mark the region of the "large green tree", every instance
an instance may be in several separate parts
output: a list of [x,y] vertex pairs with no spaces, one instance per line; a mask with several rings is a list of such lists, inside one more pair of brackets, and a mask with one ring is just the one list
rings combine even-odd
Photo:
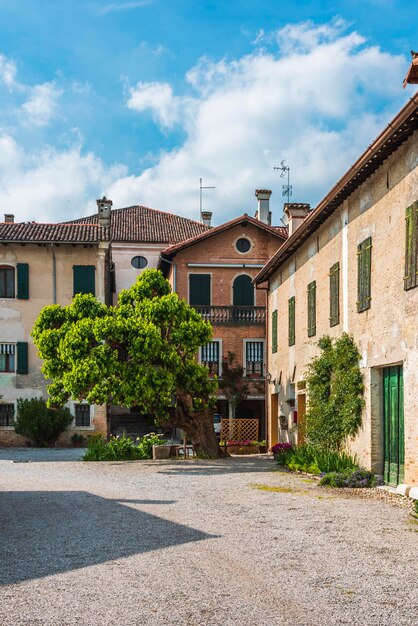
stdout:
[[40,356],[43,361],[43,374],[52,381],[48,388],[50,406],[62,406],[70,397],[79,401],[84,400],[92,404],[111,404],[129,407],[138,406],[143,412],[152,414],[157,424],[164,426],[174,426],[184,429],[194,445],[196,452],[214,457],[219,454],[213,426],[213,408],[215,400],[216,381],[209,378],[207,369],[196,362],[195,356],[200,346],[210,341],[212,335],[211,326],[191,307],[172,292],[169,284],[158,270],[144,271],[134,285],[120,293],[117,307],[104,305],[91,295],[77,294],[69,306],[51,305],[42,310],[32,332]]

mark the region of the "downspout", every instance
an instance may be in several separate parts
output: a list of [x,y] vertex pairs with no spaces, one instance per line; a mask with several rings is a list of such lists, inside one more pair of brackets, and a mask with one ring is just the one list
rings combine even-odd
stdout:
[[268,343],[269,333],[268,335],[269,328],[269,324],[268,313],[269,309],[268,304],[268,299],[269,287],[260,287],[256,284],[256,289],[258,289],[266,291],[266,312],[265,335],[265,377],[264,386],[265,390],[264,413],[264,424],[266,445],[266,449],[268,452],[270,445],[269,439],[268,416],[268,404],[269,400],[268,393],[268,386],[269,382],[268,378],[269,368],[269,356]]
[[54,248],[55,244],[54,242],[51,243],[52,259],[52,266],[53,288],[53,304],[57,304],[57,296],[56,275],[56,265],[55,246]]

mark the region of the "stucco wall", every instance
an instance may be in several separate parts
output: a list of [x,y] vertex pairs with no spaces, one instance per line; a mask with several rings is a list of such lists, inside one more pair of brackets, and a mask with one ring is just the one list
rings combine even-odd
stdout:
[[[277,381],[282,371],[282,387],[279,394],[279,412],[288,413],[288,407],[283,402],[288,395],[288,385],[302,380],[306,366],[316,352],[315,342],[325,334],[335,337],[346,331],[353,334],[362,355],[361,366],[364,374],[366,407],[361,431],[350,445],[363,464],[378,472],[382,470],[382,405],[381,368],[394,364],[403,364],[405,396],[405,481],[418,483],[418,403],[416,391],[418,387],[418,288],[404,292],[405,234],[405,209],[418,199],[418,132],[405,143],[366,181],[335,212],[300,248],[297,253],[277,270],[270,282],[269,309],[269,323],[271,328],[271,311],[278,309],[278,353],[273,355],[269,344],[270,371]],[[372,240],[371,309],[357,313],[357,245],[370,236]],[[329,321],[329,269],[336,261],[340,261],[340,324],[331,329]],[[314,338],[307,337],[307,284],[314,280],[317,286],[317,332]],[[296,345],[288,347],[288,298],[296,296]],[[272,414],[270,398],[269,420],[271,437],[275,437],[275,418]]]
[[[28,342],[28,374],[0,373],[0,393],[3,397],[1,402],[16,404],[17,398],[46,397],[46,382],[41,371],[41,363],[30,335],[33,326],[42,308],[53,303],[53,251],[51,245],[41,245],[31,244],[23,245],[11,243],[7,245],[0,245],[0,265],[10,265],[16,267],[17,263],[29,263],[29,299],[6,298],[0,299],[0,343],[14,343],[19,341]],[[103,301],[105,296],[104,273],[104,261],[107,244],[99,245],[54,245],[56,268],[56,302],[64,306],[70,304],[73,296],[73,265],[92,265],[96,266],[95,288],[97,297]],[[0,427],[0,445],[22,445],[25,441],[16,435],[12,427]],[[97,421],[99,428],[103,427],[102,421]],[[92,412],[94,416],[94,406]]]

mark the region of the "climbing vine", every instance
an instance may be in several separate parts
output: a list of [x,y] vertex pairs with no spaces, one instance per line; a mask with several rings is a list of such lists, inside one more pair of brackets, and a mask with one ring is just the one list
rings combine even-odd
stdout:
[[321,447],[326,447],[333,450],[341,450],[347,438],[356,434],[361,426],[364,403],[364,389],[363,378],[359,365],[361,356],[353,339],[350,335],[344,333],[340,338],[333,340],[328,336],[323,337],[317,342],[322,354],[313,359],[308,368],[306,379],[309,397],[309,404],[306,416],[307,437],[312,444]]

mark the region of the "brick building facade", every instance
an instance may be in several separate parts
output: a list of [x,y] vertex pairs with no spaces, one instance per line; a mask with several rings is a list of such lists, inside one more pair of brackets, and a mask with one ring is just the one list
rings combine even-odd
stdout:
[[[189,240],[166,249],[161,256],[160,268],[170,281],[173,289],[199,311],[213,325],[213,338],[211,343],[201,348],[198,358],[207,365],[212,374],[222,378],[222,361],[231,351],[235,356],[235,362],[244,367],[244,376],[249,384],[249,395],[237,408],[236,418],[259,419],[259,437],[265,437],[265,327],[266,291],[254,288],[253,279],[263,265],[286,240],[287,229],[269,225],[270,215],[268,204],[270,192],[263,190],[257,192],[259,207],[255,218],[244,215]],[[218,411],[224,418],[229,416],[228,402],[218,389]]]

